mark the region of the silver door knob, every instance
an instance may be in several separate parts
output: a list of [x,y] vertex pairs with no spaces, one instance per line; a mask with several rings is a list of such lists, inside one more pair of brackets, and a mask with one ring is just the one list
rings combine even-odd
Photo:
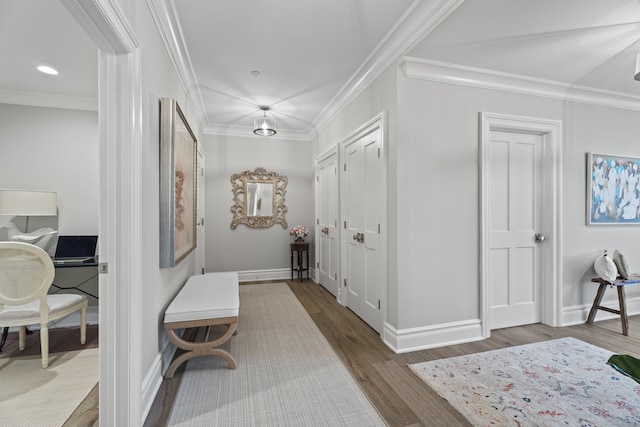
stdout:
[[536,233],[534,242],[538,244],[544,242],[546,237],[542,234],[540,233]]

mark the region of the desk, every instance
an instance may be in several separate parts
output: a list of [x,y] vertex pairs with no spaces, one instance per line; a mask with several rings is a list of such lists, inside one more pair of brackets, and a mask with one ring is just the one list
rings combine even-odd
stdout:
[[74,290],[94,298],[97,300],[98,296],[81,288],[82,286],[98,277],[98,258],[97,256],[88,261],[82,262],[72,262],[66,261],[62,263],[54,261],[54,265],[57,274],[58,269],[62,270],[92,267],[93,270],[90,276],[85,279],[67,286],[54,283],[50,287],[55,289],[49,293],[55,294],[65,290]]
[[[293,282],[294,276],[294,271],[296,271],[298,275],[299,280],[302,281],[304,272],[307,271],[307,278],[309,278],[309,243],[290,243],[291,269],[291,279]],[[294,267],[294,251],[297,255],[297,263]],[[306,254],[306,264],[303,263],[304,254]]]
[[[600,284],[586,323],[589,324],[593,324],[598,309],[601,310],[620,315],[623,335],[628,336],[629,325],[626,305],[626,301],[624,287],[629,285],[640,284],[640,275],[633,275],[627,280],[618,279],[613,282],[609,282],[601,278],[594,278],[590,281]],[[602,306],[601,303],[607,286],[616,287],[617,289],[619,306],[618,310],[611,308]]]
[[[68,286],[59,286],[54,283],[52,283],[48,293],[55,294],[67,290],[74,290],[92,297],[98,300],[98,296],[86,291],[80,287],[82,286],[98,277],[98,258],[96,257],[90,261],[84,262],[74,262],[56,263],[54,259],[54,269],[64,269],[88,267],[93,267],[94,270],[89,277],[81,281]],[[9,327],[4,327],[0,339],[0,353],[3,347],[6,342],[9,330]],[[26,334],[31,334],[34,332],[27,328]]]

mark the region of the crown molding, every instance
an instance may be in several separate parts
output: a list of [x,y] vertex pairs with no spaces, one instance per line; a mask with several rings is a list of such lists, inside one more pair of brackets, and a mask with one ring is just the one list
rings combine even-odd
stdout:
[[365,89],[376,79],[395,61],[411,49],[442,22],[447,17],[461,5],[465,0],[442,0],[432,1],[416,0],[356,72],[314,121],[308,130],[309,138],[313,138],[321,130],[325,127]]
[[67,109],[73,110],[98,111],[98,97],[81,97],[43,93],[16,91],[0,89],[0,103],[7,104],[41,107]]
[[267,139],[286,140],[293,140],[307,142],[311,141],[306,131],[298,131],[283,129],[278,129],[275,136],[259,136],[254,134],[252,128],[245,126],[223,125],[215,125],[209,124],[204,126],[203,130],[203,134],[209,135],[226,136]]
[[411,57],[406,57],[400,67],[407,77],[445,83],[535,96],[637,111],[640,110],[640,97],[619,92],[605,90],[583,86],[513,74]]
[[177,71],[178,76],[186,95],[186,101],[189,102],[195,113],[198,123],[198,127],[204,134],[206,129],[210,124],[207,117],[206,108],[200,92],[198,83],[180,25],[176,18],[177,14],[175,10],[173,2],[158,0],[147,0],[148,5],[156,25],[172,62]]

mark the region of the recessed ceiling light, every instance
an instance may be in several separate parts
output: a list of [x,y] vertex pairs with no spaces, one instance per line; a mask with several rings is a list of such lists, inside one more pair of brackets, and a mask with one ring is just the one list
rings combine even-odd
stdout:
[[57,75],[58,73],[58,71],[51,67],[42,65],[37,67],[37,70],[43,73],[53,75]]
[[256,77],[260,75],[261,74],[260,71],[255,70],[251,72],[252,75]]

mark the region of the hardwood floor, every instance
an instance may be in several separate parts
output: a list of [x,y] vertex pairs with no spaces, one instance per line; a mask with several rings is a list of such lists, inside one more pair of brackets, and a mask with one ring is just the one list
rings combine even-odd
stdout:
[[[640,357],[640,316],[631,317],[629,337],[621,335],[621,325],[618,319],[597,322],[593,325],[582,325],[560,328],[554,328],[539,324],[492,331],[492,338],[482,341],[396,355],[381,340],[379,335],[350,310],[339,305],[331,294],[319,285],[307,280],[302,282],[296,281],[287,281],[289,286],[300,301],[325,337],[382,416],[390,426],[466,426],[470,425],[461,415],[411,372],[407,364],[444,358],[571,336],[618,353],[625,353]],[[172,380],[164,380],[144,425],[154,427],[165,425],[184,368],[180,367]]]
[[[49,350],[50,354],[66,351],[73,351],[98,347],[98,325],[88,325],[86,332],[86,344],[80,344],[80,333],[78,328],[49,328]],[[38,331],[34,331],[33,334],[27,335],[25,341],[25,350],[19,351],[18,332],[13,332],[8,334],[6,343],[0,353],[0,359],[5,358],[40,355],[40,337]]]
[[630,318],[630,337],[622,336],[620,320],[598,322],[594,325],[583,325],[561,328],[555,328],[538,324],[492,331],[492,338],[481,341],[402,354],[396,354],[383,344],[378,334],[366,325],[351,311],[338,305],[332,295],[318,285],[306,283],[294,282],[289,284],[336,352],[346,365],[384,418],[391,426],[432,425],[445,426],[470,425],[461,415],[413,374],[406,364],[428,361],[570,336],[613,351],[630,354],[640,357],[640,317]]

